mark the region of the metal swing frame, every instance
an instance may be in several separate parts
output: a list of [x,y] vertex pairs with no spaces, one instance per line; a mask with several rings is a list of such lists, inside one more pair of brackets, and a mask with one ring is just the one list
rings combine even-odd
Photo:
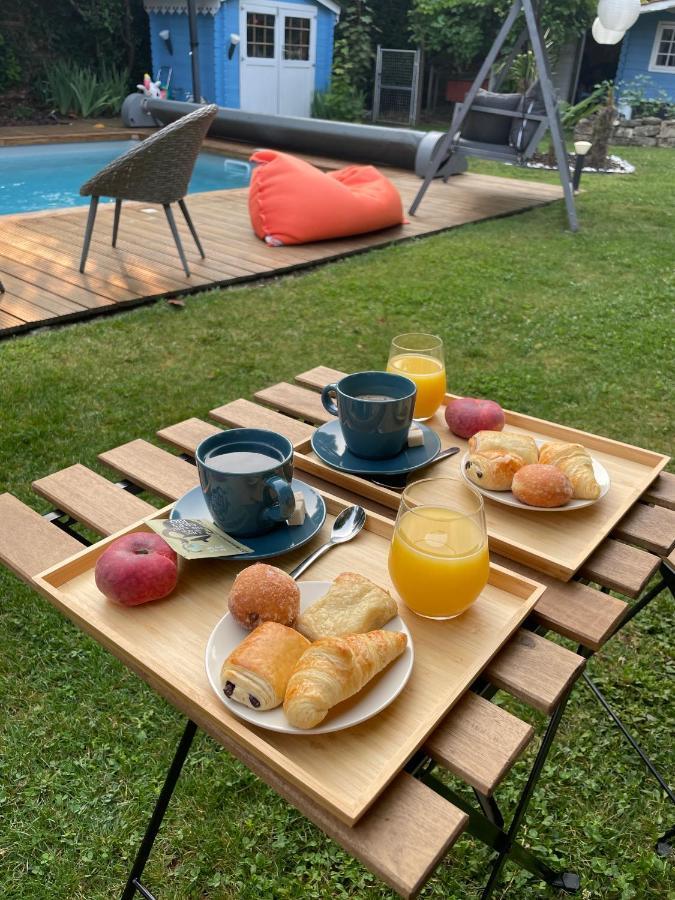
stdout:
[[[456,106],[450,128],[439,141],[433,153],[421,186],[409,210],[410,216],[415,214],[432,180],[445,170],[453,156],[471,156],[498,161],[518,162],[532,154],[548,128],[550,131],[571,232],[579,229],[572,184],[557,101],[552,83],[550,65],[537,14],[534,0],[514,0],[512,5],[463,103]],[[507,145],[491,145],[461,139],[461,130],[482,85],[488,76],[522,11],[525,18],[525,25],[509,55],[495,85],[497,91],[508,69],[528,36],[532,47],[546,114],[543,116],[516,110],[505,110],[488,107],[475,107],[478,112],[538,122],[538,126],[523,153],[519,154]]]

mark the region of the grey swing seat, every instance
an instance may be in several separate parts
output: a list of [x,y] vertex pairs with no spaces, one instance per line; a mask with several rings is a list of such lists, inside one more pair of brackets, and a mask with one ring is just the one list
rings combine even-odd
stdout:
[[79,270],[84,273],[100,196],[116,199],[111,246],[116,247],[122,201],[129,200],[162,205],[186,276],[191,276],[171,207],[172,202],[178,203],[201,257],[205,256],[202,246],[184,200],[203,140],[219,109],[213,103],[194,111],[158,131],[111,162],[80,187],[80,194],[91,198]]
[[[469,156],[486,160],[504,162],[514,164],[522,164],[532,157],[549,126],[548,116],[543,112],[530,112],[525,109],[510,109],[489,104],[498,96],[486,91],[479,91],[473,105],[464,118],[464,104],[457,104],[450,130],[452,131],[460,117],[464,119],[464,124],[455,134],[451,148],[458,156]],[[500,117],[505,125],[501,128],[492,126],[491,131],[505,131],[505,139],[501,143],[494,140],[481,140],[473,136],[481,133],[474,123],[476,119],[483,116]],[[528,101],[524,96],[520,98],[526,108]],[[500,97],[509,98],[514,95],[504,94]]]

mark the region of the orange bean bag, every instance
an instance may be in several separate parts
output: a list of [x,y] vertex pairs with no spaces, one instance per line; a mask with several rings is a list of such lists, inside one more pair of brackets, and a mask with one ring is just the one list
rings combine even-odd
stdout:
[[308,163],[291,155],[271,150],[259,150],[249,158],[256,166],[253,172],[249,192],[249,212],[254,231],[258,237],[273,245],[299,244],[341,237],[383,229],[405,222],[400,195],[394,185],[373,166],[350,166],[337,171],[325,173]]

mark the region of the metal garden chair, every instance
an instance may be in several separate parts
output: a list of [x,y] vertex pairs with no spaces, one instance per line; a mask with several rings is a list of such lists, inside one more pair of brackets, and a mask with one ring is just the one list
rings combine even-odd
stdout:
[[116,200],[112,239],[112,247],[116,246],[122,202],[128,200],[162,204],[185,272],[188,277],[190,272],[170,204],[177,201],[202,259],[205,254],[184,200],[202,142],[219,108],[215,105],[208,105],[200,108],[160,130],[110,163],[80,187],[80,195],[91,197],[79,272],[84,272],[100,196],[111,197]]

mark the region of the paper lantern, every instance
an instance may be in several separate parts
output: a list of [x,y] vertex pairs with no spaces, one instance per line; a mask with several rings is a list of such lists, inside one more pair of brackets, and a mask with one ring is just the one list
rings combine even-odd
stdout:
[[595,41],[600,44],[605,44],[609,45],[618,43],[624,36],[624,31],[616,31],[608,29],[601,23],[600,19],[596,17],[592,26],[592,35]]
[[617,32],[624,32],[634,25],[640,14],[641,5],[640,0],[599,0],[597,11],[597,15],[601,23],[606,29]]

